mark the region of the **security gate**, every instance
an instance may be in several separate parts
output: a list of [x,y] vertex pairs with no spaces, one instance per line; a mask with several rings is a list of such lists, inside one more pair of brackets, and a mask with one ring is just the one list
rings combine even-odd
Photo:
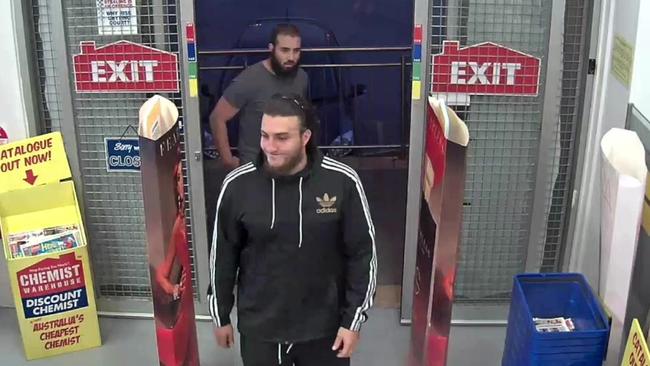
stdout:
[[[470,131],[470,139],[463,217],[462,237],[456,282],[454,320],[459,321],[504,320],[507,309],[505,304],[509,299],[513,275],[525,271],[560,271],[571,194],[575,157],[576,128],[580,120],[579,112],[585,75],[586,36],[591,5],[585,1],[433,0],[424,7],[417,8],[415,18],[428,26],[428,56],[443,53],[443,41],[458,41],[460,49],[489,42],[542,60],[538,96],[470,95],[468,104],[451,93],[440,93],[466,122]],[[417,225],[415,218],[419,208],[419,164],[417,151],[421,151],[421,130],[412,125],[409,189],[414,195],[409,197],[403,287],[402,320],[406,322],[410,319],[410,293],[412,289],[412,265],[409,261],[414,260]],[[451,80],[488,84],[499,80],[499,75],[478,64],[472,68],[452,69]],[[480,57],[497,64],[509,58],[501,56],[506,52],[490,53],[477,46],[468,52],[467,61]],[[412,123],[423,119],[424,100],[413,102]],[[431,58],[423,60],[424,79],[430,81]],[[512,93],[517,93],[517,85],[512,85]],[[483,73],[492,72],[490,80]]]

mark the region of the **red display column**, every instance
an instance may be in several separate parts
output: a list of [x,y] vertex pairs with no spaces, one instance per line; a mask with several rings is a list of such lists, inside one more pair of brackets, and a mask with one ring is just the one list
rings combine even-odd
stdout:
[[412,322],[412,337],[409,364],[413,366],[441,366],[446,364],[454,292],[454,287],[461,232],[462,210],[466,165],[466,156],[469,134],[466,125],[444,103],[430,98],[427,119],[425,150],[423,165],[422,190],[415,277]]
[[162,366],[192,366],[199,365],[192,283],[190,251],[186,237],[185,222],[185,197],[181,157],[181,144],[177,120],[179,112],[171,101],[156,95],[147,101],[140,110],[139,140],[141,163],[142,183],[151,285],[159,359]]

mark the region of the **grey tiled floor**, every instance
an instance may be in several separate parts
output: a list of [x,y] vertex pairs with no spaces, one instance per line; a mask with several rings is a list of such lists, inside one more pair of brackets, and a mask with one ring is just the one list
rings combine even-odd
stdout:
[[[0,308],[0,364],[4,366],[24,365],[31,366],[67,366],[80,365],[103,366],[158,365],[157,359],[153,324],[151,320],[118,319],[102,317],[100,321],[103,344],[100,348],[29,362],[25,361],[14,309]],[[363,327],[361,344],[352,361],[352,366],[405,366],[409,345],[410,328],[399,325],[397,309],[371,309],[369,322]],[[505,333],[505,327],[453,327],[448,364],[450,366],[499,366]],[[198,322],[198,331],[201,365],[228,366],[242,366],[237,350],[238,346],[229,350],[218,349],[215,345],[212,334],[212,325],[208,322]]]

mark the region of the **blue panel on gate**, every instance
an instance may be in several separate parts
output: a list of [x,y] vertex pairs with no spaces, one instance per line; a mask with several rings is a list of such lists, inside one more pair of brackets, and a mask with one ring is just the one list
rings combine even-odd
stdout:
[[419,62],[421,61],[422,49],[422,45],[418,44],[414,44],[413,47],[412,53],[413,61],[415,62]]
[[188,43],[187,45],[188,57],[188,61],[196,61],[196,47],[195,43]]
[[105,138],[106,167],[108,172],[119,172],[140,171],[140,165],[141,165],[139,153],[139,138]]

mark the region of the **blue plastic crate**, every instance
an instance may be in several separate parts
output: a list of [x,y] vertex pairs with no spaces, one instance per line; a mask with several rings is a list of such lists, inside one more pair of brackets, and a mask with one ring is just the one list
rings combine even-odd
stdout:
[[[545,363],[556,365],[601,365],[606,352],[609,333],[609,326],[606,315],[583,275],[574,273],[560,273],[558,274],[523,274],[515,276],[506,337],[506,342],[502,362],[503,366],[541,365]],[[533,321],[534,317],[542,318],[571,317],[577,329],[572,332],[540,333],[536,329]]]
[[538,358],[532,357],[528,360],[524,361],[523,365],[538,366],[601,366],[603,362],[602,357],[594,356],[587,356],[576,358],[572,358],[562,357],[565,355],[558,355],[557,357],[551,358]]

